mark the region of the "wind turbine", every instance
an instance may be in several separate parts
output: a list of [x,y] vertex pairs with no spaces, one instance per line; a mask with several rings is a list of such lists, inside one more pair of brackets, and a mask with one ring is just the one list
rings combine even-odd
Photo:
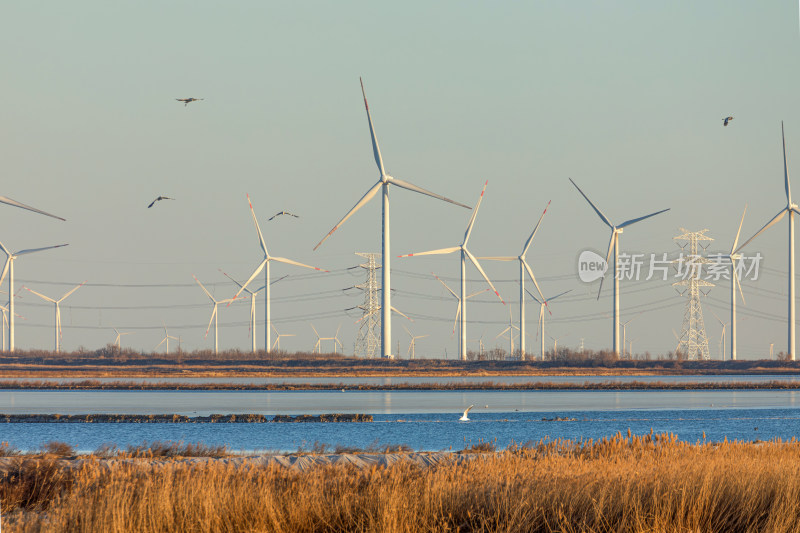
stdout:
[[728,324],[723,322],[716,313],[712,312],[712,313],[718,321],[722,328],[720,342],[720,346],[721,360],[724,361],[725,359],[725,339],[726,329]]
[[527,273],[534,284],[541,299],[547,305],[536,280],[532,269],[526,261],[526,255],[529,248],[545,214],[550,204],[550,200],[540,217],[530,236],[524,246],[521,254],[517,257],[506,256],[494,257],[479,257],[483,259],[497,261],[519,261],[520,281],[520,326],[519,347],[521,360],[525,359],[526,352],[525,347],[525,329],[526,325],[525,304],[525,273]]
[[418,336],[414,336],[404,325],[403,327],[407,333],[411,338],[408,350],[407,351],[407,355],[411,359],[415,359],[415,341],[418,339],[424,338],[429,336],[429,334]]
[[554,337],[550,335],[548,335],[554,342],[553,356],[554,360],[557,355],[557,345],[558,341],[569,336],[568,333],[567,335],[563,335],[558,337]]
[[317,353],[321,353],[322,345],[322,341],[328,340],[333,341],[333,354],[337,353],[336,351],[337,343],[341,349],[341,343],[338,338],[339,331],[341,327],[341,323],[337,328],[335,336],[331,337],[321,337],[317,331],[311,323],[311,326],[315,333],[317,337],[317,341],[314,349],[317,350]]
[[166,325],[164,323],[163,327],[164,327],[165,336],[160,343],[157,344],[153,350],[155,351],[158,347],[165,343],[166,352],[164,353],[169,353],[169,340],[171,339],[179,341],[179,346],[178,350],[180,351],[180,338],[169,335]]
[[[614,257],[614,267],[613,272],[614,278],[613,301],[613,323],[612,327],[613,333],[613,349],[618,358],[620,354],[619,345],[619,278],[617,274],[619,254],[619,236],[627,226],[631,225],[669,210],[669,208],[636,218],[628,220],[617,226],[612,223],[589,199],[570,177],[570,181],[591,206],[600,218],[611,230],[611,236],[605,263],[608,263],[613,249]],[[604,278],[601,278],[600,289],[602,289],[602,282]],[[598,300],[600,293],[598,292]]]
[[503,304],[506,304],[485,273],[477,259],[467,248],[467,244],[481,203],[488,183],[487,179],[482,191],[470,218],[464,238],[463,242],[458,246],[417,253],[414,253],[398,256],[402,258],[407,257],[429,255],[447,254],[460,251],[461,259],[461,288],[460,293],[461,311],[460,334],[460,354],[461,360],[466,360],[467,339],[466,334],[466,261],[467,257],[471,261]]
[[66,293],[58,300],[52,298],[44,295],[27,287],[25,287],[28,291],[40,297],[41,298],[54,304],[55,308],[55,352],[59,354],[61,346],[60,340],[61,338],[61,326],[60,303],[86,283],[85,281],[78,285]]
[[206,338],[208,334],[213,321],[214,325],[214,353],[218,355],[218,306],[223,303],[230,304],[233,300],[233,298],[217,301],[198,279],[194,274],[192,276],[213,304],[213,309],[205,335]]
[[633,348],[633,344],[637,339],[638,341],[638,337],[629,341],[629,350],[630,358],[632,358],[633,351],[632,346]]
[[741,254],[736,253],[736,249],[747,208],[747,204],[745,206],[737,233],[729,254],[721,255],[722,258],[728,258],[731,262],[731,316],[730,323],[731,329],[730,356],[730,360],[736,360],[737,343],[736,336],[736,288],[738,287],[743,303],[746,304],[741,285],[741,281],[739,278],[739,272],[737,268],[736,261],[741,258]]
[[501,336],[505,338],[505,334],[508,333],[509,345],[509,358],[513,357],[513,345],[514,329],[520,331],[520,328],[513,323],[512,313],[509,307],[509,325],[502,331],[496,336],[496,339],[501,337]]
[[469,209],[466,205],[460,203],[389,175],[385,169],[371,117],[362,81],[361,86],[368,119],[373,148],[374,158],[380,173],[379,179],[353,207],[314,248],[315,250],[357,211],[367,203],[381,190],[382,194],[382,253],[383,263],[382,268],[381,309],[382,314],[381,325],[381,352],[383,357],[391,358],[391,288],[390,275],[391,271],[390,262],[391,255],[390,248],[390,227],[389,186],[394,185],[412,191],[430,196]]
[[282,334],[278,332],[273,323],[272,328],[275,332],[276,336],[275,342],[273,344],[272,348],[273,350],[277,349],[280,350],[280,341],[281,337],[293,337],[297,335],[293,334]]
[[264,258],[249,278],[240,288],[231,300],[235,300],[240,294],[259,273],[264,269],[265,305],[265,350],[269,354],[271,341],[270,336],[271,317],[270,304],[271,299],[270,266],[270,262],[274,261],[319,271],[324,272],[328,271],[317,267],[311,266],[281,257],[271,256],[269,254],[253,208],[252,203],[248,194],[247,196],[250,209],[257,232],[260,246],[264,254]]
[[795,289],[794,278],[795,274],[794,253],[795,246],[794,237],[794,214],[800,214],[797,204],[793,203],[791,197],[790,184],[788,176],[788,169],[786,157],[786,150],[783,121],[781,124],[782,130],[783,156],[785,180],[785,188],[787,203],[786,207],[782,208],[772,219],[753,236],[733,252],[737,253],[747,246],[750,242],[767,229],[778,222],[788,213],[789,215],[789,255],[788,292],[788,346],[787,348],[789,360],[795,360]]
[[636,319],[636,315],[634,317],[625,322],[620,324],[622,328],[623,342],[623,357],[624,355],[625,347],[627,346],[626,341],[626,328],[629,323]]
[[549,308],[549,302],[550,302],[572,291],[572,289],[563,292],[549,298],[540,300],[529,291],[526,288],[526,291],[536,302],[540,304],[540,309],[538,322],[539,328],[538,336],[540,337],[541,360],[544,361],[545,355],[544,334],[544,323],[545,319],[544,310],[547,306],[548,313],[552,314]]
[[[219,269],[223,274],[250,295],[251,300],[250,319],[250,326],[249,326],[252,342],[252,351],[254,354],[257,350],[255,333],[256,317],[256,297],[258,293],[262,291],[265,287],[263,286],[254,291],[245,287],[238,281],[225,272]],[[273,285],[289,276],[285,275],[271,282],[271,285]]]
[[112,328],[116,334],[116,337],[114,343],[117,347],[119,349],[121,349],[121,336],[132,334],[134,332],[121,332],[116,329],[118,328]]
[[[453,335],[455,334],[455,330],[461,311],[461,298],[440,278],[432,272],[431,273],[448,291],[458,302],[457,310],[454,321],[453,331]],[[485,288],[466,296],[467,300],[482,293],[490,290],[489,288]],[[459,337],[459,342],[461,340]]]
[[[21,250],[13,253],[8,250],[1,242],[0,247],[7,256],[7,260],[4,267],[3,272],[0,276],[0,281],[3,279],[7,271],[9,278],[9,301],[8,305],[9,319],[9,350],[13,352],[15,349],[15,342],[14,319],[15,315],[14,308],[14,260],[20,256],[41,251],[67,246],[67,244],[56,245],[41,248]],[[0,197],[0,202],[3,202],[2,197]],[[39,212],[32,208],[31,210]],[[28,206],[20,206],[26,208]]]

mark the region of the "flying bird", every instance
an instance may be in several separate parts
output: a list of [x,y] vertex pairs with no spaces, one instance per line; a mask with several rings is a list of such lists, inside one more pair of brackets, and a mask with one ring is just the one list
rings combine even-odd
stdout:
[[730,121],[734,119],[734,117],[733,116],[729,116],[723,119],[723,126],[727,126],[729,122]]
[[278,213],[269,218],[268,221],[270,221],[281,215],[288,215],[297,218],[299,218],[299,216],[291,213],[287,211],[282,211]]
[[161,200],[174,200],[174,198],[159,196],[148,205],[148,208],[152,208],[155,203]]
[[470,405],[464,412],[459,421],[470,421],[469,417],[468,419],[468,414],[470,410],[474,407],[474,405]]
[[192,97],[188,98],[176,98],[177,102],[178,101],[184,102],[185,106],[186,107],[189,103],[197,101],[204,100],[204,98],[195,98]]

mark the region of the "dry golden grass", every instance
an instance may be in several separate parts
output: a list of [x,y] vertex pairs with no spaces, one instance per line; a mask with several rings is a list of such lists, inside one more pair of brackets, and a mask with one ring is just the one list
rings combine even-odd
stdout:
[[449,462],[425,469],[402,461],[392,466],[360,470],[342,466],[319,467],[303,473],[281,467],[230,466],[218,461],[193,465],[178,462],[129,464],[88,461],[79,469],[69,470],[58,466],[54,458],[24,459],[0,484],[4,531],[122,531],[268,531],[272,532],[353,531],[399,532],[404,531],[594,531],[701,532],[800,531],[800,442],[698,444],[688,445],[670,436],[618,437],[601,441],[543,443],[482,456],[457,464]]

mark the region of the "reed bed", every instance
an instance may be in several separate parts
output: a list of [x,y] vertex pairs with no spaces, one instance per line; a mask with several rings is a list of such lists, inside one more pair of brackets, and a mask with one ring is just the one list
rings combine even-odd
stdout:
[[131,380],[102,381],[93,379],[70,381],[36,380],[27,381],[15,380],[0,380],[0,389],[17,390],[134,390],[185,391],[204,390],[237,391],[323,391],[328,390],[369,391],[476,390],[501,390],[516,391],[520,390],[543,391],[587,390],[607,391],[653,390],[666,391],[695,390],[800,390],[800,381],[778,380],[748,382],[744,381],[676,382],[654,381],[613,381],[574,383],[565,382],[537,381],[511,383],[499,381],[465,382],[443,382],[417,383],[401,382],[389,384],[357,384],[336,382],[322,383],[202,383],[146,382]]
[[351,466],[328,466],[299,471],[277,466],[234,466],[217,460],[192,464],[175,461],[163,463],[87,460],[78,468],[67,468],[55,458],[21,459],[0,481],[4,532],[70,531],[145,532],[202,531],[336,532],[341,531],[405,532],[409,531],[632,532],[800,531],[800,443],[775,441],[755,443],[728,442],[687,444],[670,435],[629,435],[592,442],[544,442],[481,455],[459,464],[448,462],[425,468],[401,461],[388,467],[358,469]]

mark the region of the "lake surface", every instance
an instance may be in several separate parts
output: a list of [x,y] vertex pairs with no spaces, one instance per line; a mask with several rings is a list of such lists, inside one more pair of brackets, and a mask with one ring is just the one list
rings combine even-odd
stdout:
[[[74,414],[99,413],[174,413],[192,415],[243,413],[279,414],[366,413],[375,415],[374,423],[195,424],[0,424],[0,440],[24,450],[35,449],[50,440],[61,440],[87,452],[110,442],[122,448],[147,442],[169,440],[229,446],[233,451],[295,451],[319,443],[364,447],[374,444],[404,444],[419,450],[461,449],[467,444],[496,440],[498,447],[544,439],[595,439],[630,430],[635,434],[671,432],[683,441],[696,442],[705,436],[710,441],[794,438],[800,431],[800,391],[385,391],[291,391],[269,392],[235,391],[0,391],[0,413],[51,413]],[[461,411],[474,403],[469,423],[458,422]],[[559,416],[578,419],[573,422],[546,422],[541,419]]]

